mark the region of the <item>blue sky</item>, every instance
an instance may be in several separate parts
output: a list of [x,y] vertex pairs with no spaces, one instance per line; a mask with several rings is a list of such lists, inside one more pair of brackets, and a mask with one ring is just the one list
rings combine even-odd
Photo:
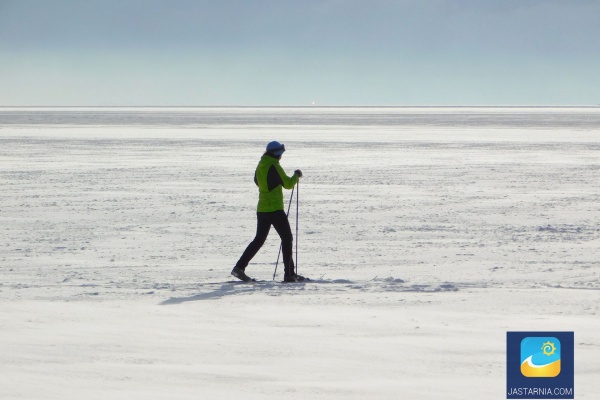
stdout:
[[430,0],[363,0],[288,0],[0,0],[0,106],[70,105],[181,106],[240,105],[410,105],[600,105],[600,1],[586,0],[557,1],[551,0]]

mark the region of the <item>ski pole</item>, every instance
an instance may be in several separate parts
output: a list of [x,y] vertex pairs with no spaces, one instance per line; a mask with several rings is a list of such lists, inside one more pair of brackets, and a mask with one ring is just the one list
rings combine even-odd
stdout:
[[[282,244],[280,244],[280,246],[276,262],[275,270],[274,271],[273,280],[275,280],[276,273],[277,271],[278,263],[282,249]],[[291,203],[293,198],[295,187],[293,187],[288,206],[288,210],[287,211],[286,216],[289,216],[289,212],[291,207]]]
[[298,274],[298,235],[299,227],[298,223],[299,217],[299,180],[297,184],[296,197],[296,235],[295,239],[296,249],[296,255],[295,272],[297,276]]

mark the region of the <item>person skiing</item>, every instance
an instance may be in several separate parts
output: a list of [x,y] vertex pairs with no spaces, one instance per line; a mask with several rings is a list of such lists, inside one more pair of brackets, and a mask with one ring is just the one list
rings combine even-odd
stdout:
[[285,150],[285,146],[279,142],[273,141],[266,145],[266,151],[261,158],[255,171],[254,180],[259,190],[259,198],[257,208],[257,228],[255,238],[247,247],[231,272],[232,275],[245,282],[254,281],[245,272],[246,267],[263,245],[268,235],[272,224],[280,236],[283,255],[284,271],[284,282],[300,282],[306,279],[296,274],[292,255],[293,237],[288,218],[284,210],[283,192],[282,188],[291,189],[297,184],[302,173],[298,168],[292,177],[288,177],[279,162]]

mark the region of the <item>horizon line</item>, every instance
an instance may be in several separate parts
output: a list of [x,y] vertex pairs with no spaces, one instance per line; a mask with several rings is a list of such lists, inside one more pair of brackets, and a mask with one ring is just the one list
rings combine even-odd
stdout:
[[513,105],[26,105],[0,105],[0,108],[599,108],[600,104],[593,105],[520,105]]

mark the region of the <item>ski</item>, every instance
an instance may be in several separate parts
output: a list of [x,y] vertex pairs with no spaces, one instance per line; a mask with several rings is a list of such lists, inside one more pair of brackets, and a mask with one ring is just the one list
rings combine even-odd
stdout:
[[304,277],[303,280],[299,281],[281,281],[282,284],[292,284],[305,283],[309,283],[313,281],[309,278]]
[[235,280],[231,280],[223,283],[238,284],[265,284],[272,283],[277,284],[275,283],[284,284],[296,284],[309,283],[318,282],[305,277],[303,281],[283,281],[267,280],[263,280],[252,278],[249,280],[241,280],[243,279]]

